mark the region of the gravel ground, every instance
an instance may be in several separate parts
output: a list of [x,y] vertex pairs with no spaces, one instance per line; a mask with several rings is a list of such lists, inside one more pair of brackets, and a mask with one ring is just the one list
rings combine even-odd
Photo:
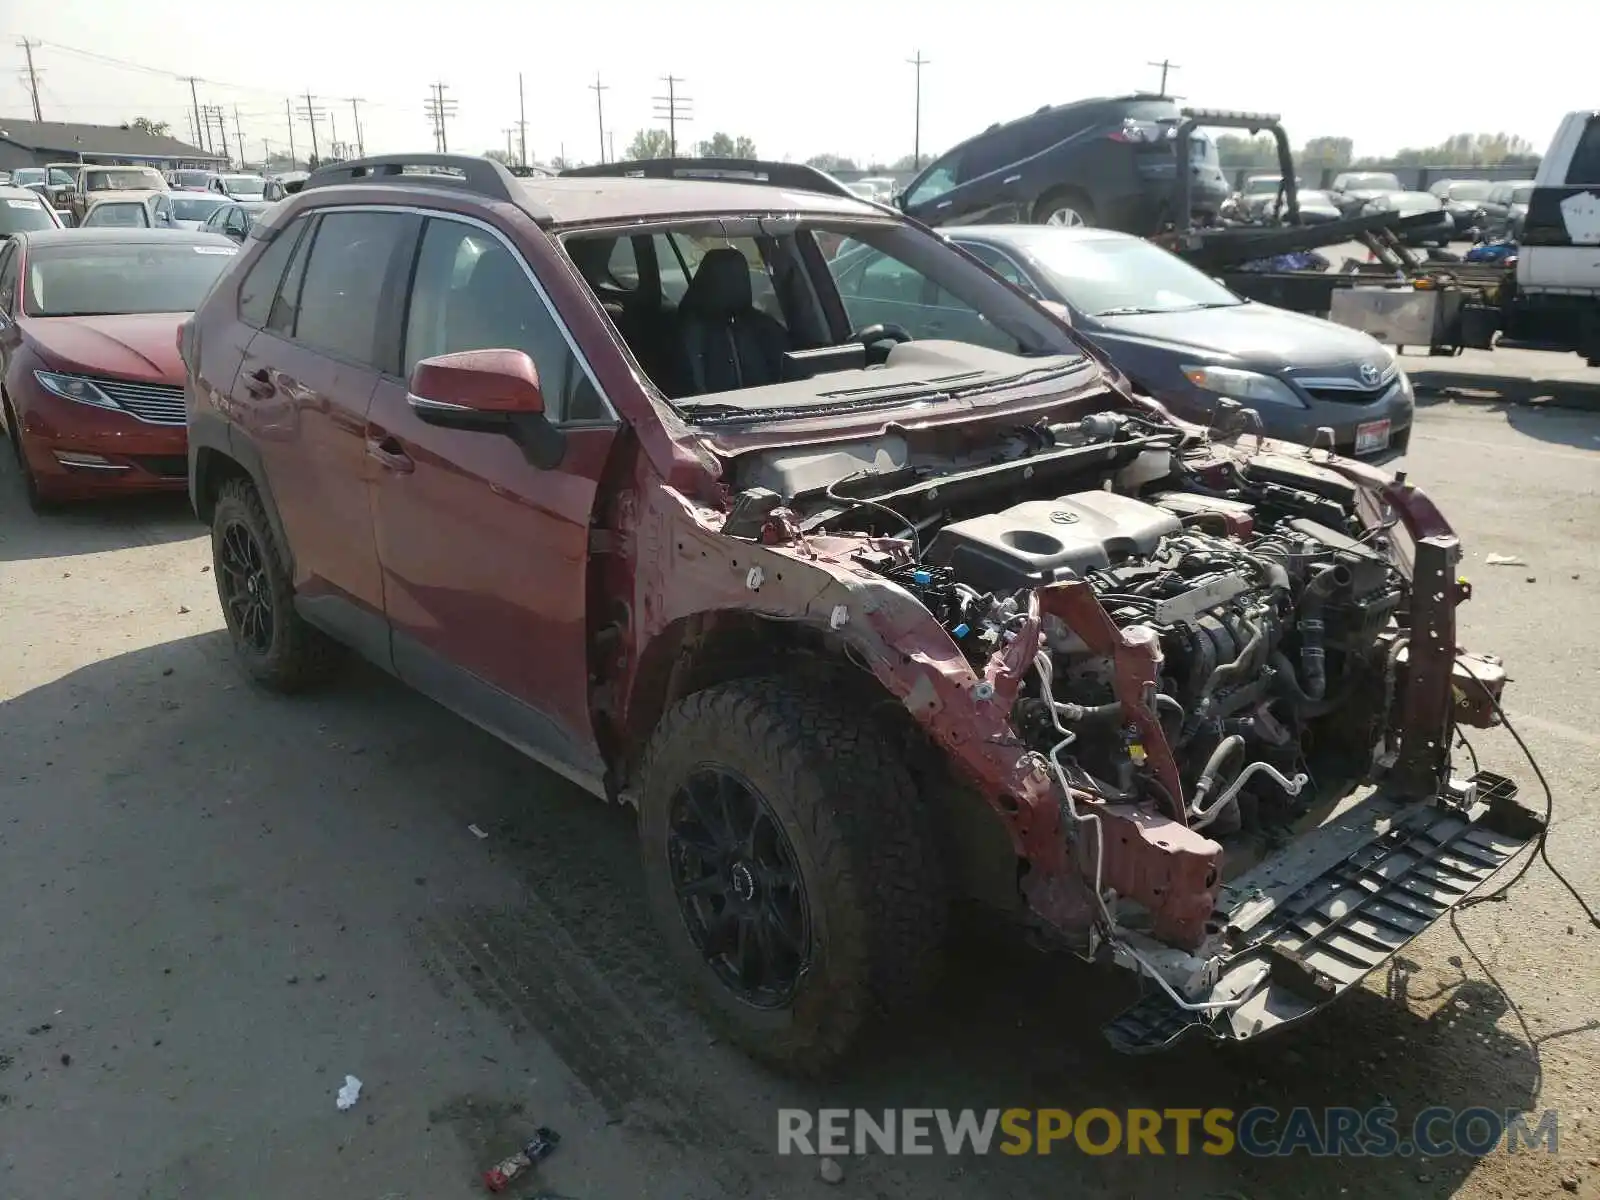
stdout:
[[[0,1198],[322,1197],[450,1200],[480,1193],[477,1174],[542,1124],[564,1136],[539,1184],[571,1199],[844,1195],[857,1198],[1204,1197],[1600,1197],[1599,939],[1548,873],[1537,866],[1506,903],[1480,906],[1415,941],[1397,967],[1310,1024],[1258,1045],[1122,1059],[1102,1046],[1097,1025],[1132,997],[1128,980],[1038,956],[1003,936],[964,935],[936,1006],[881,1041],[848,1082],[818,1089],[771,1077],[714,1040],[679,1004],[647,925],[629,821],[374,671],[359,670],[317,697],[277,700],[246,685],[227,657],[204,538],[181,502],[30,516],[12,470],[0,485],[0,1130]],[[1480,366],[1487,393],[1422,408],[1407,467],[1456,519],[1477,593],[1464,612],[1464,642],[1504,655],[1514,678],[1507,705],[1557,793],[1550,855],[1589,896],[1600,897],[1600,809],[1591,787],[1600,767],[1600,654],[1592,634],[1600,559],[1600,416],[1504,400],[1505,377],[1566,370],[1568,359],[1496,355]],[[1430,1104],[1560,1109],[1562,1151],[1466,1161],[1110,1157],[851,1159],[831,1190],[808,1160],[775,1156],[776,1107],[1373,1105],[1383,1097],[1408,1114]],[[1475,738],[1484,763],[1535,785],[1505,733]],[[333,1104],[346,1072],[364,1082],[352,1111]],[[1488,552],[1521,556],[1527,566],[1485,567]]]

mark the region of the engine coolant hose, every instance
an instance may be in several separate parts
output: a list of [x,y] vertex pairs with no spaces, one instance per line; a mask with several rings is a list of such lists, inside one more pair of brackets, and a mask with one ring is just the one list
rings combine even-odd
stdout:
[[1348,568],[1335,564],[1330,564],[1318,570],[1308,581],[1301,598],[1299,620],[1301,673],[1298,682],[1305,700],[1314,703],[1325,698],[1327,684],[1325,655],[1323,609],[1335,588],[1349,584],[1351,577]]
[[1234,734],[1221,740],[1210,756],[1201,772],[1191,795],[1190,804],[1190,815],[1196,817],[1204,813],[1206,800],[1229,759],[1244,750],[1245,742],[1242,736]]

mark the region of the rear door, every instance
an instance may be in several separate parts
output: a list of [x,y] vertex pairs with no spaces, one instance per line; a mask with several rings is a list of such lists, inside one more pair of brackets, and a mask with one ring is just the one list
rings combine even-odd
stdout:
[[377,661],[389,662],[382,587],[367,490],[366,423],[382,355],[378,339],[407,268],[419,218],[407,213],[365,208],[323,212],[301,238],[283,275],[265,325],[246,348],[233,392],[234,417],[258,451],[292,551],[297,603],[310,621],[329,629]]
[[[587,620],[590,523],[601,477],[619,424],[588,366],[522,253],[496,227],[460,216],[439,214],[426,219],[417,253],[408,302],[395,327],[396,354],[381,372],[365,432],[365,453],[396,673],[415,687],[587,786],[598,788],[603,769],[590,721]],[[420,421],[408,401],[408,378],[417,360],[488,347],[523,350],[536,364],[548,418],[565,436],[564,457],[554,469],[536,469],[505,434],[446,429]]]
[[1523,226],[1518,276],[1523,289],[1556,289],[1600,292],[1600,113],[1570,114],[1540,166]]

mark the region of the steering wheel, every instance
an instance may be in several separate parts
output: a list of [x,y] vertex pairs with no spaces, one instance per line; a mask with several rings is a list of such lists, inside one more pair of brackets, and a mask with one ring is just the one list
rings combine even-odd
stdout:
[[850,336],[851,341],[858,342],[868,347],[887,340],[891,340],[897,343],[906,343],[914,340],[912,334],[901,325],[893,323],[875,323],[853,332]]

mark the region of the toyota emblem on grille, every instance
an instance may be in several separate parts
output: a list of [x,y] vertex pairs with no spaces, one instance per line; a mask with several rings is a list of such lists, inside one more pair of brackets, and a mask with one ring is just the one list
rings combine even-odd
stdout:
[[1380,377],[1380,371],[1376,366],[1370,363],[1364,363],[1358,368],[1361,381],[1369,386],[1375,385]]
[[1052,523],[1061,524],[1068,524],[1075,523],[1078,519],[1078,515],[1070,511],[1062,510],[1056,510],[1051,512],[1049,518]]

